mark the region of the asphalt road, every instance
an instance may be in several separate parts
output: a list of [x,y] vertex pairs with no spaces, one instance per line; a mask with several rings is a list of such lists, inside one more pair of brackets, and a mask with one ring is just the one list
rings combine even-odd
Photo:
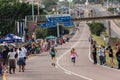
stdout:
[[[110,13],[103,8],[104,7],[100,5],[96,5],[91,7],[91,8],[95,9],[96,16],[105,16],[114,15]],[[118,26],[114,23],[114,20],[110,20],[111,34],[112,37],[116,37],[120,38],[120,30]],[[104,24],[107,29],[108,29],[108,20],[102,20],[100,21]]]
[[[56,56],[57,54],[56,61],[56,67],[54,67],[51,65],[51,61],[50,56],[48,52],[40,54],[40,55],[32,57],[28,60],[27,59],[27,64],[25,72],[18,72],[18,70],[17,69],[16,74],[8,74],[7,80],[120,80],[120,72],[119,70],[107,67],[98,65],[94,65],[91,61],[90,55],[89,52],[89,44],[88,40],[89,34],[89,29],[87,25],[83,23],[81,23],[79,29],[80,27],[80,30],[76,32],[76,33],[70,41],[66,43],[61,46],[56,47],[57,51]],[[74,47],[79,57],[77,57],[76,61],[76,65],[73,65],[70,58],[70,49],[72,48]]]

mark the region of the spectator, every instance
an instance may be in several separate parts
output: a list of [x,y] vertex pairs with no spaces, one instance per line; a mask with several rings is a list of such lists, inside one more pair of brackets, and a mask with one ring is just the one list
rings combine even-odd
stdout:
[[24,57],[25,54],[23,53],[21,48],[19,48],[17,52],[18,56],[18,60],[17,63],[19,66],[19,71],[20,73],[22,69],[23,73],[25,69],[25,57],[24,59],[25,55]]
[[118,69],[120,69],[120,46],[119,48],[118,44],[116,44],[116,57],[118,64]]
[[103,64],[107,63],[106,62],[106,51],[105,46],[102,46],[102,51],[104,56],[103,57]]
[[3,58],[3,65],[4,69],[8,71],[8,56],[7,58],[9,50],[9,49],[7,45],[6,46],[6,42],[5,45],[2,47],[4,47],[3,50],[3,56],[2,54]]
[[111,64],[111,68],[113,68],[114,64],[113,59],[113,50],[110,45],[109,47],[108,45],[108,51],[110,63]]
[[94,64],[97,64],[97,51],[95,43],[92,48],[92,53]]
[[13,73],[15,74],[16,63],[15,59],[16,61],[16,57],[17,53],[13,50],[13,47],[8,54],[8,58],[9,66],[9,73],[12,74],[11,70],[13,69]]
[[103,54],[102,49],[103,48],[99,47],[98,52],[100,63],[100,65],[103,65],[104,63],[104,58],[103,60],[104,56],[104,52]]

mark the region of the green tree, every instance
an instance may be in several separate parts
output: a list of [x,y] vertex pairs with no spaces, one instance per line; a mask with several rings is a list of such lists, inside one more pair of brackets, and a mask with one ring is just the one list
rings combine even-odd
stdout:
[[36,33],[37,31],[36,37],[39,38],[45,38],[47,36],[48,30],[47,28],[42,28],[38,27]]
[[45,9],[49,11],[53,10],[52,9],[53,7],[54,9],[57,4],[58,0],[42,0],[42,3],[45,5]]
[[105,29],[106,29],[102,23],[97,22],[93,22],[89,24],[88,23],[91,33],[96,35],[99,36],[100,36],[101,32],[105,31]]
[[[21,3],[16,0],[0,0],[0,26],[1,28],[0,29],[1,35],[4,35],[8,33],[15,33],[16,32],[15,21],[17,21],[21,19],[24,19],[25,17],[25,16],[33,14],[32,13],[32,5],[28,3]],[[34,8],[35,12],[35,16],[37,13],[37,8],[36,4]],[[41,14],[43,14],[43,9],[40,9]]]
[[[57,36],[57,27],[52,27],[54,28],[47,28],[43,29],[41,28],[37,29],[37,38],[43,38],[50,35]],[[60,25],[59,27],[59,31],[60,35],[61,36],[65,34],[68,34],[69,32],[68,28],[66,28]]]
[[63,5],[67,7],[69,7],[69,2],[65,0],[61,2],[59,2],[60,6],[64,6]]

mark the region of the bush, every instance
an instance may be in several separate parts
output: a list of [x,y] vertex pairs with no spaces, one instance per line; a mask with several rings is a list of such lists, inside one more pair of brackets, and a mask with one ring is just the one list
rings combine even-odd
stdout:
[[101,32],[105,31],[105,29],[106,29],[102,23],[97,22],[93,22],[88,24],[90,29],[91,33],[96,35],[99,36],[100,36]]

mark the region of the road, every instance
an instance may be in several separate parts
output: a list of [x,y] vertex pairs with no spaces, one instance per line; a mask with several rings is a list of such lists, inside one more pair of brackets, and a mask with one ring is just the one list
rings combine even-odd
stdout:
[[[84,23],[81,23],[80,26],[80,30],[76,32],[76,33],[70,41],[65,44],[64,44],[61,46],[56,47],[57,51],[56,56],[57,54],[56,65],[57,63],[56,67],[53,67],[51,64],[50,56],[48,52],[40,54],[40,55],[32,57],[28,60],[27,59],[27,64],[25,72],[20,72],[16,71],[16,74],[8,74],[7,80],[114,80],[120,80],[120,71],[116,69],[114,69],[107,67],[98,65],[94,65],[90,60],[91,60],[89,52],[89,44],[88,40],[89,34],[89,30],[88,26]],[[76,61],[76,65],[73,65],[70,58],[70,49],[72,48],[74,47],[79,57],[77,57]]]
[[[96,5],[91,7],[92,8],[95,10],[96,14],[96,16],[105,16],[114,15],[112,14],[107,11],[100,5]],[[120,31],[119,27],[115,24],[114,20],[110,20],[111,34],[112,37],[116,37],[120,38]],[[108,20],[101,20],[101,21],[105,26],[107,29],[108,32]]]

